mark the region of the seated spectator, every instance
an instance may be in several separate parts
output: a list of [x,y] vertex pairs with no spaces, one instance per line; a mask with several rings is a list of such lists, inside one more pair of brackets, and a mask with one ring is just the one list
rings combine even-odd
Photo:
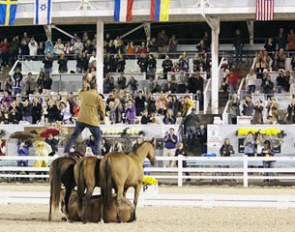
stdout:
[[172,109],[168,109],[164,118],[163,119],[163,123],[167,125],[172,125],[176,123],[176,117],[175,119],[173,111]]
[[151,83],[150,88],[150,92],[153,93],[160,93],[161,91],[161,86],[159,85],[157,80],[155,80]]
[[70,109],[70,105],[68,101],[67,102],[63,101],[60,104],[60,116],[61,116],[64,123],[65,124],[72,124],[72,115]]
[[32,104],[30,102],[28,98],[26,98],[24,102],[24,104],[22,108],[22,120],[25,121],[29,122],[31,125],[33,121],[33,119]]
[[123,72],[121,72],[119,77],[117,81],[118,88],[122,90],[125,89],[126,89],[126,84],[127,80],[126,82],[126,77],[125,77]]
[[123,119],[122,116],[124,111],[124,107],[121,102],[119,98],[115,98],[114,103],[113,112],[114,112],[113,116],[111,120],[111,122],[116,123],[122,123]]
[[278,113],[279,105],[277,103],[275,98],[273,96],[269,102],[268,102],[266,107],[267,111],[267,120],[269,124],[277,124],[278,122]]
[[138,48],[137,46],[136,53],[141,54],[146,54],[148,50],[147,49],[146,44],[145,46],[145,42],[141,42],[141,44]]
[[148,124],[153,122],[152,117],[153,116],[149,115],[147,110],[146,109],[142,112],[141,123],[142,124]]
[[[134,55],[135,53],[135,48],[134,43],[135,42],[132,41],[128,42],[128,43],[126,47],[126,51],[128,55]],[[129,57],[132,58],[132,56]]]
[[9,122],[13,124],[19,124],[19,121],[23,118],[19,117],[21,116],[21,108],[17,106],[17,102],[14,100],[9,108]]
[[104,138],[102,138],[101,151],[101,155],[104,156],[110,152],[110,145],[108,141]]
[[189,63],[188,56],[187,58],[185,51],[184,54],[180,56],[179,55],[178,64],[179,68],[185,72],[189,72]]
[[230,140],[227,138],[226,138],[223,145],[222,146],[219,151],[220,152],[220,156],[227,157],[228,157],[235,153],[235,152],[232,145],[230,144]]
[[196,72],[201,70],[201,66],[203,65],[203,61],[199,54],[200,53],[196,53],[193,59],[193,71]]
[[265,50],[270,54],[273,54],[276,50],[276,44],[274,43],[272,38],[270,37],[269,37],[266,42],[264,46]]
[[168,81],[164,84],[163,88],[163,92],[166,93],[176,93],[177,89],[177,86],[174,82]]
[[5,140],[1,139],[0,140],[0,156],[5,156],[6,154],[6,147]]
[[254,105],[252,101],[252,98],[250,96],[246,96],[242,103],[243,111],[242,109],[242,114],[246,116],[251,116],[253,115]]
[[48,136],[44,141],[49,145],[50,145],[52,152],[47,155],[52,156],[59,154],[58,153],[58,147],[59,139],[56,139],[52,134],[48,134]]
[[68,64],[67,66],[68,61],[65,57],[64,53],[62,51],[60,58],[59,57],[58,62],[59,67],[58,69],[59,73],[67,73],[68,71]]
[[248,73],[246,77],[247,93],[250,94],[255,93],[256,85],[256,80],[257,82],[256,75],[254,69],[251,69],[249,73]]
[[122,54],[118,54],[120,55],[116,55],[115,60],[115,68],[116,72],[124,72],[126,63],[124,58]]
[[0,102],[2,106],[6,103],[8,107],[11,106],[12,100],[11,95],[10,97],[7,91],[5,91],[4,90],[3,95]]
[[284,74],[284,70],[280,70],[279,72],[279,76],[276,79],[276,85],[277,93],[282,93],[286,87],[286,83],[287,85],[286,80]]
[[184,79],[180,79],[182,80],[179,80],[177,84],[177,88],[176,92],[179,93],[186,93],[187,89],[187,87],[186,83]]
[[261,100],[257,100],[255,103],[254,108],[254,115],[252,120],[252,124],[263,124],[263,114],[264,106],[263,108]]
[[3,91],[7,91],[10,96],[12,93],[13,86],[13,82],[11,76],[7,75],[9,76],[6,76],[4,83],[3,81],[2,89]]

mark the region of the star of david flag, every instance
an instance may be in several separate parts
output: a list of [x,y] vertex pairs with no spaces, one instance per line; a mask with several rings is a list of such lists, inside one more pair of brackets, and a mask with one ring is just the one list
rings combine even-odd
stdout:
[[34,24],[41,25],[46,25],[51,24],[51,13],[52,9],[51,0],[35,0],[34,11]]

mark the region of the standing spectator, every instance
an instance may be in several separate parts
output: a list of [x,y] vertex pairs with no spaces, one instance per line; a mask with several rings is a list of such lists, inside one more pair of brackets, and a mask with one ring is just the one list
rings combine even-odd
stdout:
[[248,73],[246,77],[247,93],[250,94],[255,93],[256,87],[256,82],[257,80],[256,75],[254,69],[251,69],[249,73]]
[[101,151],[101,155],[104,156],[109,153],[110,149],[110,145],[108,141],[104,138],[102,138]]
[[152,119],[151,115],[149,115],[147,110],[145,110],[147,109],[143,110],[141,120],[141,124],[147,124],[152,123]]
[[272,97],[268,103],[266,107],[267,111],[267,120],[269,124],[277,124],[278,122],[278,112],[279,106],[274,97]]
[[264,94],[266,94],[268,99],[273,95],[274,84],[271,80],[270,74],[269,76],[267,73],[266,80],[264,81],[262,81],[261,86],[262,89]]
[[136,92],[138,87],[138,83],[136,79],[135,80],[134,76],[131,76],[129,79],[129,80],[126,87],[127,89],[130,85],[130,89],[133,96]]
[[188,57],[187,57],[185,52],[184,51],[183,55],[179,56],[178,63],[178,65],[180,69],[181,70],[185,72],[189,72],[189,62]]
[[140,69],[141,74],[142,73],[146,73],[147,72],[148,62],[147,58],[145,53],[142,53],[138,59],[137,63]]
[[28,97],[29,95],[34,93],[36,88],[36,83],[31,72],[29,72],[25,83],[25,92]]
[[22,73],[20,72],[20,68],[17,68],[13,76],[14,81],[13,88],[13,94],[14,96],[21,93],[22,89],[21,88],[21,84],[23,77]]
[[199,91],[202,93],[203,93],[204,81],[202,77],[201,77],[199,72],[196,72],[196,74],[192,74],[192,75],[193,76],[189,77],[188,82],[188,87],[189,93],[191,93],[196,94],[198,90]]
[[252,101],[252,98],[250,96],[246,96],[244,101],[243,102],[242,107],[243,105],[243,112],[242,110],[243,115],[247,116],[251,116],[253,115],[254,105]]
[[54,53],[54,48],[52,43],[49,39],[48,41],[46,41],[44,50],[44,54],[48,54],[49,53],[52,57]]
[[53,59],[50,53],[47,53],[47,54],[43,60],[44,67],[44,71],[46,75],[46,76],[50,76],[49,75],[52,71],[53,63]]
[[58,121],[60,119],[59,114],[60,116],[60,112],[56,105],[54,100],[52,99],[51,98],[48,102],[47,111],[47,116],[46,114],[48,122],[48,123],[52,123]]
[[[175,156],[178,157],[180,155],[185,156],[183,157],[187,156],[187,154],[184,149],[184,145],[183,143],[179,143],[177,147],[177,149],[175,153]],[[188,166],[186,160],[183,160],[182,162],[182,166],[183,168],[187,168]],[[187,176],[191,175],[187,172],[185,172],[185,175]],[[176,161],[176,165],[178,168],[178,161]],[[192,180],[188,178],[187,181],[188,181]],[[174,166],[174,165],[175,164],[171,165]]]
[[286,50],[287,39],[286,36],[284,29],[285,28],[280,28],[279,30],[279,34],[276,39],[277,49],[278,50],[282,49],[285,50]]
[[228,81],[230,88],[230,93],[232,94],[236,92],[237,90],[238,85],[238,81],[240,77],[240,74],[236,73],[235,71],[234,73],[232,69],[228,75]]
[[293,98],[291,103],[288,105],[286,118],[288,123],[293,124],[295,124],[295,99]]
[[195,72],[200,71],[202,66],[203,66],[203,62],[201,57],[200,57],[199,53],[196,53],[193,59],[193,71]]
[[142,90],[140,90],[139,89],[138,94],[135,99],[135,100],[136,116],[140,116],[143,111],[144,111],[146,102],[146,98],[143,94]]
[[13,124],[19,124],[19,122],[21,118],[19,117],[21,114],[21,110],[17,105],[16,101],[14,100],[9,108],[9,122]]
[[235,37],[233,43],[235,49],[236,61],[237,64],[241,64],[242,62],[242,50],[244,45],[243,41],[243,37],[242,37],[239,29],[236,29],[235,33]]
[[183,123],[184,127],[184,134],[186,135],[187,143],[189,146],[193,146],[197,135],[197,129],[199,126],[200,119],[196,113],[196,112],[195,108],[192,108],[191,113],[186,116]]
[[196,48],[199,54],[200,53],[204,53],[208,50],[206,50],[206,45],[204,41],[205,40],[200,40],[196,47]]
[[10,97],[7,91],[4,91],[3,95],[0,102],[2,106],[6,103],[8,107],[11,105],[12,101],[11,95]]
[[254,113],[252,121],[252,124],[263,124],[263,112],[264,108],[263,108],[261,100],[257,100],[255,103],[254,108]]
[[[17,152],[18,156],[28,156],[29,154],[29,148],[27,144],[23,141],[20,141],[17,146]],[[27,167],[28,165],[28,160],[24,160],[26,159],[22,160],[18,160],[17,162],[17,166],[22,166]]]
[[[262,155],[265,157],[269,157],[274,156],[275,153],[274,152],[273,148],[272,148],[269,140],[265,140],[264,145],[264,147],[262,149]],[[273,168],[274,166],[275,161],[263,161],[263,167],[266,168]],[[265,176],[269,176],[274,174],[268,173],[264,173]],[[266,179],[266,180],[263,181],[270,182],[270,180],[268,180]]]
[[42,111],[42,106],[40,102],[39,101],[38,97],[34,97],[33,99],[32,108],[32,123],[35,124],[36,124],[41,121]]
[[122,89],[126,89],[126,80],[127,82],[126,78],[127,77],[125,77],[123,72],[121,72],[119,77],[117,81],[118,88],[124,90]]
[[9,44],[7,38],[4,39],[4,40],[0,42],[0,53],[2,60],[2,67],[8,67],[9,63]]
[[73,120],[72,122],[72,115],[69,101],[62,101],[60,104],[60,115],[64,124],[72,124]]
[[141,42],[141,46],[138,47],[136,51],[136,53],[141,54],[146,54],[148,51],[147,46],[146,48],[145,42]]
[[45,77],[45,74],[42,70],[39,74],[37,81],[37,85],[38,91],[40,94],[43,92]]
[[285,69],[286,57],[286,55],[284,53],[285,50],[283,50],[282,47],[279,51],[277,59],[277,63],[278,69]]
[[169,42],[169,52],[171,57],[171,53],[172,53],[172,57],[176,57],[177,49],[177,41],[176,36],[177,35],[173,34],[170,39]]
[[32,117],[32,105],[27,97],[24,102],[24,104],[22,108],[22,120],[25,121],[29,122],[31,125],[33,120]]
[[29,46],[29,52],[30,56],[34,61],[37,55],[38,48],[38,44],[35,40],[34,37],[32,37],[28,46]]
[[83,43],[82,43],[80,38],[77,38],[76,42],[75,40],[73,46],[74,54],[77,54],[75,55],[82,53],[83,49]]
[[233,147],[230,143],[230,140],[227,138],[226,138],[223,145],[222,146],[219,151],[220,152],[220,156],[224,157],[228,157],[235,153]]
[[93,51],[91,56],[89,60],[89,65],[91,65],[95,67],[96,67],[97,58],[96,57],[96,53],[97,52]]
[[67,65],[68,61],[65,57],[64,53],[61,53],[61,55],[57,62],[59,66],[58,71],[59,69],[59,73],[67,73],[68,71],[68,67]]
[[162,63],[163,73],[164,74],[163,78],[166,79],[167,79],[167,76],[168,72],[171,72],[173,65],[173,64],[168,55],[166,55],[165,59]]
[[295,51],[295,34],[293,29],[291,29],[289,34],[288,35],[288,51]]
[[201,154],[206,154],[207,152],[207,129],[205,125],[201,123],[200,128],[197,132],[197,136],[198,136],[201,149]]
[[158,51],[158,44],[156,38],[153,37],[152,39],[147,42],[147,45],[149,53],[157,53]]
[[250,132],[249,132],[244,141],[244,151],[245,155],[250,156],[254,156],[255,152],[255,141],[252,133]]
[[43,89],[47,91],[48,92],[52,91],[51,90],[52,84],[52,80],[50,76],[49,75],[45,75],[44,81],[43,84]]
[[12,94],[13,82],[11,76],[7,75],[9,76],[6,76],[4,83],[3,81],[2,89],[3,91],[7,91],[9,94],[10,95]]
[[162,89],[157,80],[155,80],[151,83],[150,87],[150,91],[152,94],[155,93],[160,93]]
[[125,116],[128,124],[134,124],[136,117],[136,111],[135,106],[132,100],[129,100],[126,107],[125,112]]
[[162,30],[162,31],[158,33],[158,39],[157,37],[158,46],[158,50],[161,55],[164,56],[165,53],[167,53],[167,47],[169,40],[165,30]]
[[276,78],[277,86],[276,85],[277,91],[278,93],[282,93],[285,88],[286,80],[285,82],[284,70],[280,70],[279,72],[279,76]]
[[149,54],[148,61],[147,60],[148,70],[148,77],[150,77],[154,78],[157,70],[157,61],[154,56],[153,54]]
[[21,40],[21,55],[24,56],[28,56],[29,54],[29,48],[28,46],[30,39],[27,33],[28,32],[24,32],[23,38]]
[[[65,46],[64,49],[64,51],[63,51],[65,55],[65,56],[70,57],[72,57],[73,53],[73,47],[71,43],[69,42],[71,41],[68,41]],[[71,58],[70,58],[68,59],[73,59]]]
[[20,45],[20,43],[19,36],[15,36],[12,40],[10,44],[10,57],[12,62],[11,62],[13,65],[18,58]]
[[84,66],[86,58],[82,52],[81,52],[77,55],[76,72],[79,73],[84,73],[85,71]]
[[104,78],[104,83],[103,87],[104,89],[104,93],[107,94],[111,92],[112,92],[113,89],[115,89],[115,84],[113,76],[109,75],[111,74],[109,72],[106,76],[105,80]]
[[[164,144],[163,157],[169,157],[167,156],[173,157],[175,155],[178,139],[177,135],[174,134],[174,128],[170,128],[168,133],[165,135],[164,140]],[[164,167],[173,167],[173,162],[168,161],[164,161]]]
[[128,43],[126,49],[126,51],[127,53],[130,58],[135,58],[133,57],[135,53],[135,48],[134,43],[135,42],[131,41],[129,42]]

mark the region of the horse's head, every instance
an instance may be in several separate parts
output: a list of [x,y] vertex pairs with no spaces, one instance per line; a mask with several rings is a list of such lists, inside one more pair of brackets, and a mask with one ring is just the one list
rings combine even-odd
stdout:
[[148,152],[147,157],[150,161],[152,165],[153,166],[154,166],[156,161],[155,148],[155,140],[153,137],[152,140],[146,142],[149,144],[148,148]]

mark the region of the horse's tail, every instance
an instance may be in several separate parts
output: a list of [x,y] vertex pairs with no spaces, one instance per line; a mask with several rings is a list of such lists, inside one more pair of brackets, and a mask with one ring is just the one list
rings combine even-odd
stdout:
[[77,191],[78,203],[79,207],[82,207],[82,199],[84,195],[85,186],[84,179],[84,164],[85,160],[82,160],[79,164],[78,180],[77,187]]
[[52,164],[51,162],[50,173],[50,200],[49,205],[50,203],[49,216],[49,222],[51,219],[52,207],[53,205],[54,209],[58,208],[60,201],[61,181],[61,159],[58,158],[58,159],[53,160]]
[[103,195],[103,199],[104,207],[110,207],[112,202],[112,186],[111,169],[110,160],[109,158],[105,160],[104,174],[104,178]]

